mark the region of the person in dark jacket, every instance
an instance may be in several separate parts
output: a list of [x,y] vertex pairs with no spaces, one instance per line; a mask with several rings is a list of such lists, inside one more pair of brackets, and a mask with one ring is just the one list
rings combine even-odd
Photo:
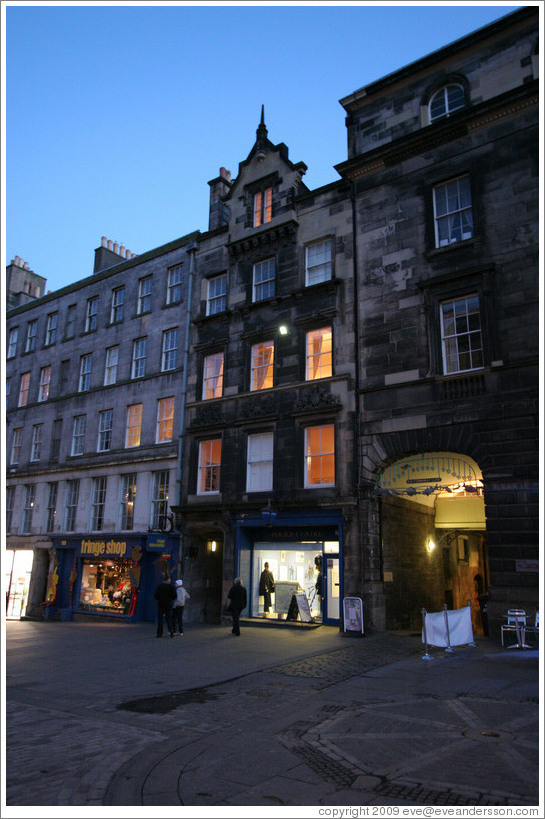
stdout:
[[156,637],[163,637],[163,616],[165,617],[168,630],[172,639],[174,636],[173,621],[172,617],[173,611],[173,602],[176,598],[176,591],[170,582],[165,579],[158,584],[156,588],[154,597],[158,604],[158,615],[157,632]]
[[230,601],[231,611],[233,619],[232,635],[240,636],[240,614],[247,604],[247,593],[240,577],[237,577],[228,594],[228,598]]
[[264,613],[269,612],[271,604],[271,594],[275,589],[274,578],[272,573],[269,569],[269,565],[266,561],[260,577],[259,588],[259,595],[264,596]]

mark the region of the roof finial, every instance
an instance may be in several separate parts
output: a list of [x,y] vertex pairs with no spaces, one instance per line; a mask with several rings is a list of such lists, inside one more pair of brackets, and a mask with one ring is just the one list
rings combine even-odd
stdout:
[[256,132],[257,133],[258,143],[259,143],[267,139],[268,135],[268,131],[265,124],[264,113],[264,106],[262,103],[261,112],[261,118],[259,126]]

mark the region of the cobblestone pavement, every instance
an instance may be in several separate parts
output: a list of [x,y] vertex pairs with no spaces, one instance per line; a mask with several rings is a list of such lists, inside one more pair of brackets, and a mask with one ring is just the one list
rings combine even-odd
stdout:
[[232,639],[220,627],[194,627],[180,640],[152,641],[149,626],[84,627],[78,624],[15,623],[8,628],[6,740],[6,806],[96,806],[137,806],[268,806],[274,808],[309,805],[539,805],[538,651],[508,652],[483,638],[474,649],[463,647],[451,657],[436,649],[434,662],[422,662],[422,644],[415,636],[377,635],[358,640],[343,639],[336,630],[318,629],[313,636],[246,629],[240,642]]

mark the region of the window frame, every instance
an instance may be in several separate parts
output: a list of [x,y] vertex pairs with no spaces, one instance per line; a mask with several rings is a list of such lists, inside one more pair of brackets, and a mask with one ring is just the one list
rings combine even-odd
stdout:
[[[217,351],[204,356],[203,362],[202,393],[202,400],[211,400],[223,397],[224,383],[225,359],[225,355],[224,351]],[[219,371],[215,366],[209,373],[209,365],[212,365],[219,361],[220,363]],[[212,383],[213,385],[210,390],[209,388]]]
[[[114,345],[106,349],[105,354],[104,379],[103,386],[110,386],[117,383],[117,371],[119,360],[119,345]],[[116,354],[115,363],[111,363],[109,360],[111,354],[114,349]],[[113,380],[111,377],[113,372]]]
[[[221,487],[221,467],[222,445],[222,437],[216,438],[209,438],[199,442],[197,480],[197,495],[203,496],[219,495]],[[219,460],[212,460],[213,457],[218,458],[219,455]],[[212,489],[202,487],[212,486]],[[208,448],[209,454],[205,454]],[[219,454],[218,451],[218,443],[219,445]]]
[[50,347],[56,343],[56,339],[58,327],[58,311],[48,314],[46,322],[45,345]]
[[[246,493],[261,492],[269,492],[273,490],[274,474],[274,431],[265,431],[263,432],[248,433],[247,438],[246,467]],[[257,443],[258,438],[261,440],[266,439],[270,445],[270,452],[264,453],[269,457],[252,457],[253,442]],[[260,485],[256,487],[255,482],[256,477],[261,481]],[[264,476],[267,480],[262,480]]]
[[[166,372],[177,369],[178,363],[179,332],[177,327],[163,330],[162,339],[161,372]],[[175,343],[173,346],[167,347],[167,343],[171,337],[174,337]],[[173,363],[170,362],[172,358]]]
[[[120,506],[121,510],[120,517],[120,531],[134,531],[134,521],[137,486],[137,482],[138,472],[131,473],[125,473],[121,475],[121,499]],[[129,504],[131,504],[131,508],[129,510]]]
[[[309,287],[332,280],[333,276],[333,238],[329,237],[324,239],[316,240],[305,245],[305,287]],[[313,264],[309,264],[309,252],[323,245],[329,245],[329,260],[323,261]],[[329,265],[329,275],[323,275],[311,281],[312,275],[311,271],[325,266]]]
[[[166,304],[168,305],[181,303],[183,296],[183,263],[181,263],[168,268],[167,283],[167,295]],[[179,278],[173,281],[173,274],[178,274]]]
[[9,335],[7,353],[7,358],[10,359],[15,357],[17,353],[18,340],[19,336],[19,327],[10,328]]
[[104,515],[107,491],[107,476],[93,477],[91,501],[91,513],[90,530],[94,532],[103,531],[104,523]]
[[54,530],[56,516],[58,495],[58,481],[48,482],[49,491],[48,494],[48,500],[46,509],[47,513],[46,520],[46,532],[53,532]]
[[[466,90],[463,84],[459,82],[451,81],[442,86],[433,93],[430,98],[427,106],[428,116],[428,122],[431,124],[443,119],[450,117],[454,113],[467,107],[467,103]],[[450,107],[448,89],[455,88],[461,90],[463,103],[453,108]],[[444,112],[436,115],[432,115],[432,106],[441,93],[443,96]]]
[[253,204],[252,213],[253,211],[252,226],[255,228],[270,223],[273,217],[272,196],[273,191],[272,186],[268,186],[255,192],[253,196]]
[[[137,306],[137,315],[141,315],[145,313],[151,312],[152,306],[152,283],[153,279],[152,274],[139,279],[138,287]],[[143,289],[149,286],[149,289],[145,290]]]
[[80,414],[73,417],[73,423],[71,445],[71,456],[76,457],[82,456],[85,451],[85,442],[87,414]]
[[10,534],[13,526],[13,512],[15,504],[16,485],[10,485],[6,486],[5,515],[5,530],[6,534]]
[[[258,261],[253,264],[252,286],[252,303],[259,303],[276,297],[276,259],[274,256]],[[272,265],[272,274],[264,278],[257,281],[257,277],[261,270],[265,273],[271,273],[267,268]],[[262,290],[266,293],[261,295]]]
[[[110,323],[113,324],[122,322],[124,317],[125,291],[125,285],[120,286],[112,289],[110,317]],[[119,295],[121,295],[121,301],[118,300]]]
[[113,408],[109,408],[104,410],[99,411],[98,416],[97,443],[97,452],[107,452],[111,450],[112,437],[113,433]]
[[[125,430],[125,448],[135,448],[141,446],[142,419],[143,417],[143,404],[140,402],[127,406]],[[135,434],[133,430],[138,430],[137,436],[138,440],[136,443],[128,443],[132,441]],[[130,423],[136,419],[138,423]]]
[[76,479],[67,479],[65,498],[64,523],[64,531],[71,532],[75,531],[77,512],[79,502],[80,484],[80,478]]
[[20,379],[18,401],[18,407],[23,407],[28,405],[28,399],[30,388],[30,376],[32,372],[28,371],[21,374]]
[[[274,339],[268,339],[265,341],[256,343],[252,345],[250,353],[251,358],[250,363],[250,391],[260,391],[274,388],[274,378],[275,344]],[[272,348],[272,357],[270,361],[265,361],[266,350]],[[259,386],[258,379],[263,370],[263,377],[261,386]]]
[[[441,358],[443,375],[447,376],[475,372],[484,369],[485,364],[484,319],[479,292],[473,292],[466,295],[439,300],[440,337],[441,345]],[[445,315],[444,308],[449,305],[453,306],[462,302],[466,304],[465,315],[467,319],[468,329],[464,332],[446,333],[445,328]],[[470,321],[468,309],[469,301],[477,299],[477,311],[472,312],[478,314],[479,323],[478,330],[469,328]],[[465,368],[460,367],[460,360],[463,355],[468,355],[472,358],[480,352],[481,364]],[[447,341],[454,338],[456,347],[456,358],[458,365],[458,369],[449,369],[449,361],[453,360],[453,356],[447,352]],[[471,348],[471,342],[470,337],[478,333],[480,342],[480,348]],[[459,339],[469,339],[469,350],[459,350]],[[454,308],[454,316],[452,320],[456,323],[456,308]]]
[[148,336],[144,336],[133,340],[132,356],[131,361],[131,379],[134,380],[145,377],[146,372],[147,346]]
[[[314,381],[332,377],[333,375],[333,325],[326,326],[306,331],[305,342],[305,381]],[[321,334],[319,338],[320,342],[320,349],[317,353],[311,351],[312,337],[318,334]],[[330,349],[322,350],[321,347],[324,342],[324,335],[329,331],[330,338]],[[317,360],[315,375],[311,375],[311,364]],[[322,370],[330,369],[326,374],[322,374]],[[327,361],[329,357],[329,368]],[[325,358],[325,363],[321,360]]]
[[98,316],[99,296],[94,296],[87,299],[85,327],[85,333],[88,333],[96,331],[98,323]]
[[168,396],[157,400],[156,440],[155,438],[155,444],[168,443],[173,441],[174,426],[175,396]]
[[[469,173],[465,173],[432,185],[433,226],[434,244],[435,249],[439,250],[460,245],[461,242],[469,241],[475,238],[475,228],[474,195],[471,177]],[[457,207],[450,210],[445,210],[445,213],[438,214],[438,192],[444,190],[448,208],[449,193],[447,188],[457,183],[457,196],[461,201],[460,180],[467,180],[467,193],[469,197],[469,205],[464,207]],[[464,235],[464,226],[462,222],[464,214],[469,216],[471,235]],[[442,241],[440,226],[444,221],[448,227],[448,239]],[[451,227],[451,220],[455,217],[459,217],[461,223],[455,227]],[[460,238],[451,238],[454,230],[460,230]]]
[[15,465],[19,464],[20,453],[22,444],[23,427],[17,427],[13,429],[11,448],[10,453],[10,465]]
[[90,388],[93,359],[93,352],[80,356],[80,369],[78,385],[78,392],[87,392]]
[[[207,279],[206,316],[216,315],[226,311],[227,307],[228,279],[227,273],[224,272]],[[211,293],[212,285],[222,285],[224,283],[223,292],[215,293]]]
[[28,321],[27,326],[27,331],[25,345],[25,353],[34,352],[36,348],[36,344],[38,327],[38,319],[33,319]]
[[39,423],[32,426],[31,448],[30,457],[30,462],[39,462],[41,458],[42,443],[43,423]]
[[38,402],[44,402],[48,400],[50,391],[52,369],[51,365],[46,365],[40,369],[40,377],[38,393]]
[[33,514],[36,498],[36,484],[25,484],[24,487],[25,492],[22,510],[20,534],[30,534],[32,531],[32,522]]
[[153,478],[150,514],[150,526],[152,530],[156,530],[160,528],[164,528],[162,521],[166,522],[168,515],[170,487],[170,475],[169,470],[157,470],[152,473]]
[[[336,432],[334,423],[324,423],[305,427],[304,434],[304,487],[310,489],[318,489],[336,487]],[[311,481],[310,477],[313,470],[313,464],[312,459],[321,459],[319,472],[322,477],[324,473],[324,459],[333,457],[333,481]],[[333,450],[329,451],[322,448],[314,452],[309,451],[311,444],[310,435],[316,431],[320,431],[320,448],[322,445],[322,435],[324,430],[331,430],[333,438]]]

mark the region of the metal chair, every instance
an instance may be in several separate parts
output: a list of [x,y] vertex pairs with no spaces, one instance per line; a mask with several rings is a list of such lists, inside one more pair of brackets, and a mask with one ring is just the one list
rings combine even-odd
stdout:
[[504,631],[515,631],[517,638],[517,642],[507,647],[510,648],[517,648],[521,649],[526,648],[531,648],[525,642],[526,621],[527,617],[525,610],[521,609],[510,609],[505,617],[507,622],[501,626],[501,637],[502,647],[504,644]]
[[525,627],[525,633],[531,632],[532,633],[539,634],[539,611],[537,611],[535,617],[535,621],[534,625],[528,625],[528,623]]

